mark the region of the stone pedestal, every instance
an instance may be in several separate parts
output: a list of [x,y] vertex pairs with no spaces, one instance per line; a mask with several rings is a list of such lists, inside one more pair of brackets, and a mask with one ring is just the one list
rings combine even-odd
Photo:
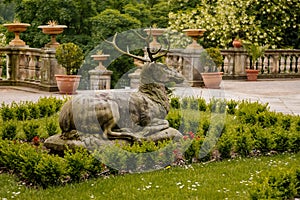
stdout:
[[169,53],[166,60],[168,66],[182,72],[182,74],[188,82],[190,86],[195,87],[199,87],[204,85],[202,78],[200,73],[204,72],[204,68],[205,67],[201,66],[200,59],[200,53],[204,50],[202,49],[172,49],[171,52],[171,56]]
[[90,89],[93,90],[106,90],[110,89],[111,81],[111,76],[113,72],[109,70],[91,70],[89,71],[90,79]]
[[129,74],[128,76],[130,79],[130,88],[135,89],[139,87],[140,83],[140,77],[141,69],[137,69],[134,73]]
[[235,53],[233,63],[234,61],[234,71],[231,73],[238,75],[244,75],[247,73],[245,72],[246,66],[247,60],[246,60],[247,58],[245,54],[243,52],[245,51],[241,48],[234,48]]

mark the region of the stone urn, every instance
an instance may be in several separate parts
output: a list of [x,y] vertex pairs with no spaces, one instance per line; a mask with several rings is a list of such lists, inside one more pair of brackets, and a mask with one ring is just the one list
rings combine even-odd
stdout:
[[166,30],[167,29],[159,28],[151,28],[147,29],[144,29],[145,32],[149,35],[151,34],[153,37],[153,41],[149,44],[151,48],[159,49],[161,46],[161,44],[157,41],[157,37],[162,35]]
[[56,40],[56,36],[59,34],[63,33],[64,29],[68,27],[65,25],[58,25],[49,23],[51,24],[47,25],[42,25],[37,27],[40,28],[41,28],[43,33],[51,36],[51,40],[47,45],[46,43],[46,47],[51,48],[56,48],[59,44]]
[[239,39],[235,38],[232,43],[233,47],[236,48],[241,48],[242,46],[242,41]]
[[99,61],[99,63],[97,67],[96,66],[95,70],[106,70],[106,68],[107,67],[103,66],[102,61],[103,61],[107,60],[110,55],[106,54],[98,54],[90,56],[96,61]]
[[20,38],[20,33],[26,31],[27,27],[31,26],[29,25],[31,24],[17,22],[16,23],[4,24],[2,25],[7,28],[9,32],[13,32],[15,34],[15,38],[10,42],[9,43],[10,46],[26,46],[26,43],[22,40]]
[[93,70],[91,70],[88,72],[90,77],[90,89],[93,90],[106,90],[110,89],[111,81],[111,76],[113,72],[109,70],[107,70],[105,66],[101,62],[107,60],[110,55],[106,54],[96,54],[91,56],[95,61],[99,61],[99,63],[97,67]]
[[183,30],[187,36],[191,37],[193,41],[192,42],[192,43],[187,46],[187,49],[202,49],[202,46],[197,43],[198,38],[202,36],[203,36],[203,35],[206,30],[204,29],[187,29]]

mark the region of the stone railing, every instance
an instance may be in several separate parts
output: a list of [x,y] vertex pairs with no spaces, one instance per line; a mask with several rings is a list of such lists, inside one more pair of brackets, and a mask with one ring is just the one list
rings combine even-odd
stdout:
[[2,47],[0,50],[1,59],[0,68],[1,66],[0,73],[1,71],[0,85],[21,86],[27,86],[47,91],[57,91],[57,86],[54,74],[62,72],[64,70],[60,67],[59,67],[55,58],[55,49],[40,49],[25,47]]
[[[260,58],[258,63],[253,68],[260,70],[259,78],[286,78],[291,77],[300,78],[299,68],[300,66],[300,50],[285,50],[279,49],[277,50],[266,50],[264,57]],[[198,49],[193,50],[181,49],[171,49],[167,56],[166,61],[167,65],[178,70],[183,74],[190,84],[192,86],[196,86],[203,85],[201,76],[201,72],[206,71],[205,67],[200,65],[199,55],[204,50]],[[221,50],[221,54],[223,55],[224,61],[223,65],[221,67],[220,71],[224,72],[223,79],[246,79],[246,69],[250,67],[250,58],[245,50],[241,48],[234,48],[226,50]]]
[[[259,78],[275,78],[296,77],[300,77],[299,69],[300,65],[300,50],[288,50],[279,49],[275,50],[266,50],[264,56],[260,58],[253,68],[260,70]],[[245,78],[246,73],[246,69],[249,68],[252,63],[250,63],[250,58],[245,50],[241,49],[231,49],[227,50],[220,50],[224,58],[224,62],[221,69],[224,73],[224,78]]]

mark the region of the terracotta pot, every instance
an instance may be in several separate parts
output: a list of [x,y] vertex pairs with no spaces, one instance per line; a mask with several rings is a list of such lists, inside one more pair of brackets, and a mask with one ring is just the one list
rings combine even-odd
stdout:
[[206,88],[217,89],[221,88],[220,87],[220,83],[221,84],[223,72],[209,72],[205,73],[201,73],[202,78]]
[[233,47],[237,48],[241,48],[242,47],[242,43],[241,40],[237,39],[234,39],[232,43]]
[[246,69],[247,76],[247,80],[250,81],[257,81],[257,77],[259,72],[259,70],[251,69]]
[[55,75],[57,83],[58,88],[60,93],[63,94],[76,94],[76,91],[79,85],[80,80],[81,76],[82,75]]

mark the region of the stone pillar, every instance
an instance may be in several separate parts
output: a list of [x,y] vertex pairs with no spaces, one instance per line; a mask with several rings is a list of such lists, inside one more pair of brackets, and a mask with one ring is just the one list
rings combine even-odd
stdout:
[[183,75],[187,80],[190,86],[195,87],[200,87],[204,85],[202,78],[201,73],[204,72],[204,67],[201,65],[200,60],[200,53],[204,50],[202,49],[185,49],[182,54],[183,62],[182,73]]
[[130,77],[130,88],[135,89],[139,87],[140,83],[140,76],[142,69],[142,68],[144,65],[145,64],[141,61],[136,59],[134,59],[134,64],[137,68],[133,73],[129,74],[128,75],[129,79]]
[[58,65],[57,61],[55,57],[55,49],[45,49],[42,51],[41,58],[41,66],[40,70],[41,80],[41,86],[43,90],[52,91],[50,92],[57,91],[58,91],[57,82],[56,84],[55,74],[66,74],[65,69]]
[[106,90],[110,89],[111,81],[111,76],[113,72],[109,70],[91,70],[89,71],[90,79],[90,89],[93,90]]
[[233,67],[232,71],[233,75],[243,75],[247,72],[245,72],[246,66],[246,58],[247,58],[244,54],[244,50],[241,48],[234,48],[234,54]]
[[7,79],[10,81],[17,81],[17,80],[19,76],[19,64],[20,58],[19,51],[16,49],[11,49],[11,51],[8,51],[7,54]]
[[136,69],[134,73],[129,74],[128,76],[130,79],[130,88],[135,89],[139,87],[140,83],[140,79],[141,69],[137,68],[139,69]]

